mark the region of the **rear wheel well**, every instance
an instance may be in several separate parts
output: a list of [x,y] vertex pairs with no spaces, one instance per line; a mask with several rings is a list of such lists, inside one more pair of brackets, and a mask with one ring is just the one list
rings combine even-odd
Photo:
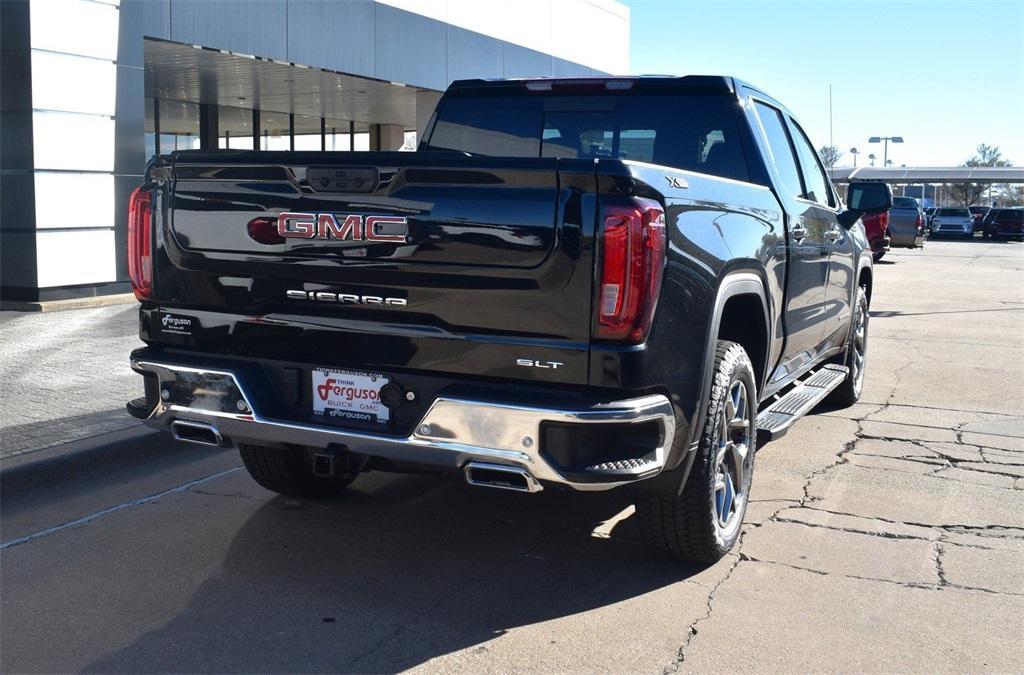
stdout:
[[871,268],[866,266],[860,272],[858,279],[858,287],[865,289],[865,293],[870,306],[872,287],[872,273]]
[[750,359],[755,372],[757,385],[760,387],[764,380],[767,358],[768,337],[764,306],[760,296],[751,293],[732,296],[726,302],[722,310],[717,339],[732,341],[742,346]]

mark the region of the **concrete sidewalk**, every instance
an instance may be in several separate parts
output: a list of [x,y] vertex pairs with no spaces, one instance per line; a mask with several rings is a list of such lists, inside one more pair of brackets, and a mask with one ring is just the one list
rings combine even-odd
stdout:
[[129,369],[128,356],[131,350],[143,344],[137,337],[137,304],[41,313],[0,312],[0,459],[134,426],[138,422],[125,413],[124,402],[141,394],[141,379]]

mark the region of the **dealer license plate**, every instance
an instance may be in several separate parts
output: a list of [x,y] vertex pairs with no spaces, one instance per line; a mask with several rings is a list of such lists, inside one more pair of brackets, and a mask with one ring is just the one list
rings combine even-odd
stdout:
[[380,389],[389,382],[388,378],[380,374],[322,368],[316,368],[311,371],[313,412],[322,415],[370,422],[385,423],[389,422],[389,410],[380,400]]

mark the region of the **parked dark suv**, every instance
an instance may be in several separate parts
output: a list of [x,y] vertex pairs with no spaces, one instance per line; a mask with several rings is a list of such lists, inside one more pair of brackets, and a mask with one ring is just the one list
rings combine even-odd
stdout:
[[1009,236],[1024,241],[1024,208],[991,209],[983,221],[983,237],[988,238],[996,236]]

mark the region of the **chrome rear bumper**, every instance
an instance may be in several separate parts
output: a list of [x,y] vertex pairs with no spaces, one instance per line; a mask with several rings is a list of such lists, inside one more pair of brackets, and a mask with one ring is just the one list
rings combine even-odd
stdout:
[[[657,475],[663,468],[676,430],[671,402],[664,395],[652,395],[591,405],[580,409],[546,408],[438,396],[407,437],[272,419],[261,414],[237,373],[147,360],[132,360],[132,368],[139,373],[150,373],[158,378],[160,397],[145,424],[169,431],[175,423],[208,424],[213,434],[227,444],[296,445],[322,449],[344,447],[354,453],[457,472],[473,461],[522,469],[537,481],[565,485],[580,490],[604,490]],[[547,422],[578,424],[622,423],[637,424],[655,421],[661,430],[657,446],[632,461],[595,466],[584,476],[567,477],[541,453],[541,424]]]

